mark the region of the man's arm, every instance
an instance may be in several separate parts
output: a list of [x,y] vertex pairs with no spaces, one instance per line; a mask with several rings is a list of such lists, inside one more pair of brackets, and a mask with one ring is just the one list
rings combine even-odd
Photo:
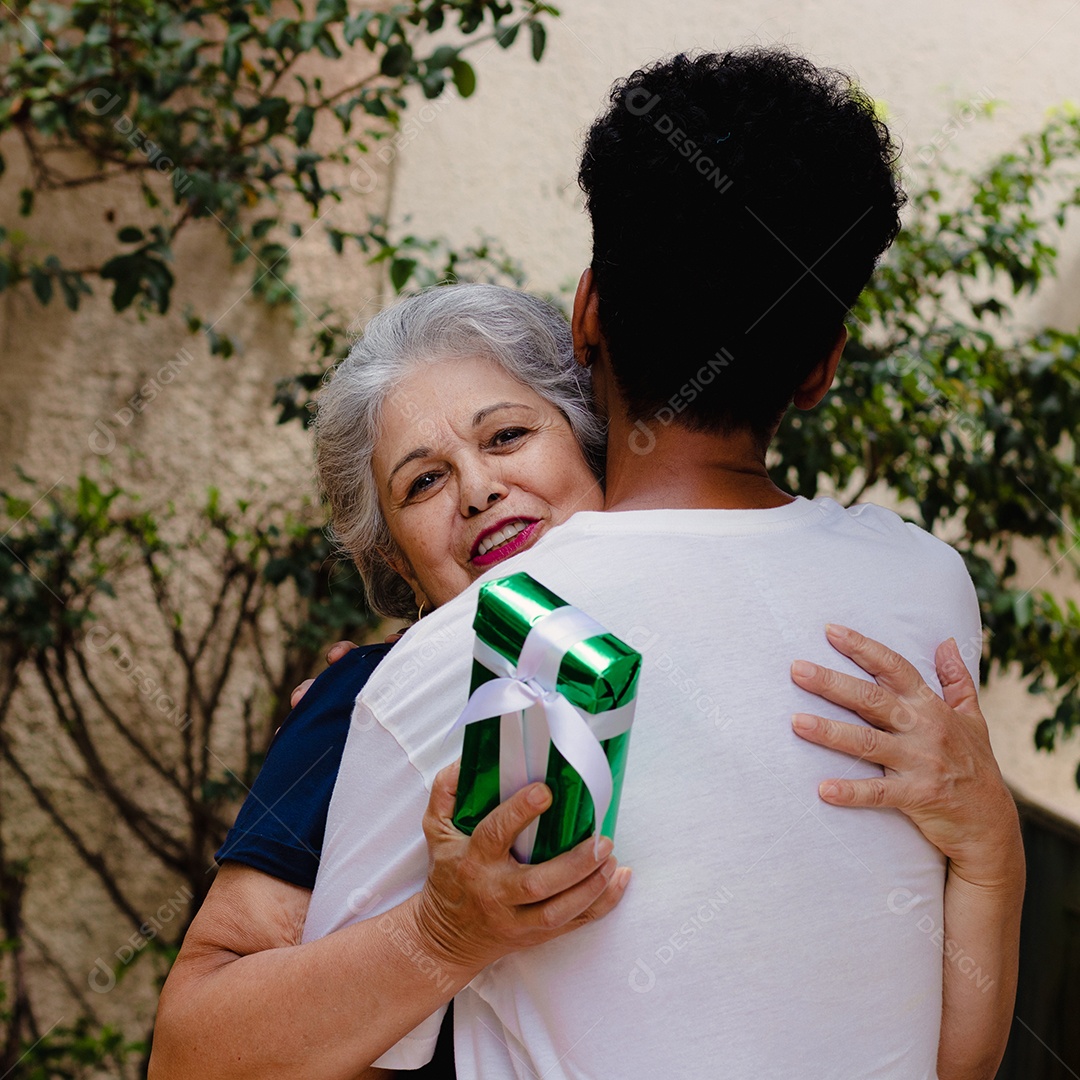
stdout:
[[938,1060],[939,1080],[989,1080],[995,1075],[1008,1039],[1016,990],[1020,919],[1024,889],[1025,863],[1016,807],[995,761],[973,681],[953,640],[939,646],[935,660],[945,699],[940,698],[905,659],[881,644],[843,627],[828,627],[829,642],[878,680],[874,683],[813,665],[793,668],[792,678],[803,688],[858,713],[872,728],[801,714],[792,719],[796,733],[807,740],[883,765],[884,778],[823,781],[820,796],[837,806],[895,807],[909,816],[926,837],[949,858],[944,900],[943,1008]]
[[520,866],[509,853],[515,836],[550,804],[550,792],[542,785],[531,785],[497,808],[466,838],[451,825],[457,770],[452,766],[437,776],[424,824],[433,866],[424,890],[391,910],[305,944],[300,941],[311,893],[239,864],[225,864],[191,926],[161,995],[149,1080],[291,1079],[346,1080],[390,1075],[381,1070],[363,1072],[388,1049],[440,1008],[497,956],[549,940],[606,914],[621,898],[628,880],[627,871],[616,872],[609,841],[602,842],[598,860],[591,839],[552,861],[535,866]]

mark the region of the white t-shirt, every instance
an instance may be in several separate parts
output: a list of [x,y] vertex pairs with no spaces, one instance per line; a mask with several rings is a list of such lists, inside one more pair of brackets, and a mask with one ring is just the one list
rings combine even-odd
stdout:
[[[649,1080],[664,1077],[933,1080],[941,1009],[944,858],[899,811],[829,807],[816,794],[823,778],[881,776],[880,767],[802,741],[791,731],[791,713],[806,711],[862,723],[851,714],[797,688],[788,673],[798,657],[864,675],[825,639],[826,622],[848,624],[902,652],[936,691],[934,648],[953,635],[975,676],[982,639],[977,601],[961,558],[949,546],[880,507],[801,499],[777,509],[579,513],[527,552],[492,569],[489,577],[525,570],[642,652],[644,660],[616,835],[615,854],[635,872],[622,903],[606,918],[542,946],[503,958],[481,973],[455,1000],[455,1048],[461,1077]],[[329,814],[321,865],[304,933],[307,940],[386,910],[420,890],[428,866],[421,821],[434,775],[460,753],[460,734],[443,739],[467,699],[477,584],[414,627],[377,669],[358,699]],[[430,1059],[441,1017],[437,1014],[379,1059],[384,1068],[414,1068]]]

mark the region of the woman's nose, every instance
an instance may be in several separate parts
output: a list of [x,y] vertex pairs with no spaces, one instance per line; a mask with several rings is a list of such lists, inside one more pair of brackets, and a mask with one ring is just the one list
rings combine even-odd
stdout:
[[505,498],[509,489],[498,479],[489,475],[477,476],[462,484],[461,495],[461,513],[467,517],[475,516],[490,506]]

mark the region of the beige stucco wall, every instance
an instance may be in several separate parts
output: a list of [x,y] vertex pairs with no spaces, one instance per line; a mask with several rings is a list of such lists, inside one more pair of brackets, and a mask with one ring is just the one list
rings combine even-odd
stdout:
[[[497,237],[525,263],[531,289],[556,291],[573,284],[589,258],[589,234],[575,177],[580,136],[601,107],[611,81],[660,55],[684,49],[784,43],[822,63],[849,70],[886,109],[892,129],[902,139],[909,164],[932,156],[926,147],[945,143],[955,164],[976,165],[1008,147],[1017,136],[1040,125],[1049,106],[1080,98],[1080,9],[1059,0],[1032,0],[1028,3],[919,0],[848,3],[802,0],[749,4],[729,0],[593,0],[562,5],[563,17],[552,29],[544,62],[537,66],[496,49],[484,57],[474,100],[454,103],[418,130],[402,150],[393,195],[394,210],[411,213],[418,232],[444,232],[460,243],[474,237],[478,226]],[[1008,680],[996,680],[984,697],[995,749],[1012,785],[1080,823],[1080,795],[1073,777],[1080,755],[1080,739],[1064,745],[1052,756],[1035,754],[1031,737],[1038,704]],[[1080,318],[1080,228],[1073,227],[1063,252],[1060,277],[1026,315],[1074,326]],[[958,102],[991,98],[1002,102],[992,121],[964,122]],[[1034,583],[1046,567],[1035,560],[1026,583]]]
[[[353,185],[349,198],[339,205],[328,200],[320,220],[297,214],[307,231],[290,250],[303,325],[297,327],[288,306],[270,310],[250,294],[254,260],[233,267],[220,224],[196,221],[181,233],[174,248],[177,282],[170,311],[165,317],[113,313],[108,282],[73,315],[57,297],[44,309],[25,286],[0,293],[0,486],[21,490],[14,468],[19,465],[37,480],[39,495],[55,484],[72,484],[80,472],[110,479],[139,494],[149,510],[202,505],[209,485],[221,488],[223,506],[243,497],[296,507],[314,495],[310,438],[297,423],[279,426],[271,403],[276,380],[309,367],[308,341],[325,307],[345,323],[378,307],[386,282],[354,247],[335,257],[325,237],[325,228],[362,229],[369,213],[385,213],[392,169],[375,158],[365,165],[329,168],[326,179]],[[131,946],[133,926],[120,914],[50,820],[42,814],[5,765],[0,800],[8,858],[28,858],[30,870],[24,905],[29,982],[42,1025],[71,1023],[81,1011],[90,1010],[134,1039],[146,1034],[153,1016],[161,960]],[[139,915],[165,941],[186,914],[186,896],[177,877],[162,870],[106,805],[88,794],[84,767],[56,727],[49,705],[31,674],[12,709],[7,730],[36,780],[50,792],[92,851],[102,854]],[[55,251],[66,265],[89,265],[110,250],[110,233],[123,226],[155,223],[134,184],[122,180],[39,196],[35,215],[22,220],[15,211],[18,191],[30,178],[20,140],[8,136],[0,147],[9,168],[0,187],[0,221],[25,231],[38,258]],[[177,700],[183,679],[159,613],[151,606],[144,584],[141,590],[120,585],[118,601],[104,606],[95,627],[120,634],[119,650]],[[141,697],[120,665],[90,651],[111,703],[165,760],[179,760],[177,731]],[[137,801],[156,810],[167,828],[183,832],[183,820],[158,777],[139,766],[101,723],[97,730],[109,770]],[[249,644],[240,651],[212,751],[233,768],[243,760],[240,719],[244,697],[261,683]],[[243,342],[242,351],[228,360],[211,355],[202,334],[189,334],[182,316],[189,306],[211,325]],[[186,558],[173,573],[189,575],[192,594],[211,576],[207,566]],[[184,610],[197,626],[205,612],[196,602]],[[351,77],[361,74],[368,55],[356,55]],[[109,971],[120,961],[123,975],[114,988]],[[146,386],[141,408],[131,408],[130,399]],[[333,138],[333,131],[316,129],[315,141]]]

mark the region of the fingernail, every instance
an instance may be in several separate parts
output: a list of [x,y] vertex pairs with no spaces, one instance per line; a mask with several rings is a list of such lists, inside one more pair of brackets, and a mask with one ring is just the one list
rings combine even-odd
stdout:
[[819,794],[824,799],[837,798],[840,793],[839,785],[834,782],[827,781],[819,785]]
[[598,862],[604,860],[611,854],[613,848],[613,841],[607,837],[602,837],[596,847],[596,854]]
[[795,713],[792,718],[792,725],[797,730],[807,732],[813,731],[817,726],[817,718],[810,714]]
[[542,806],[548,801],[548,795],[546,787],[542,785],[538,785],[531,790],[528,797],[530,804],[537,807]]
[[793,675],[808,678],[816,674],[818,669],[816,665],[803,660],[797,660],[792,663],[791,670]]
[[632,875],[632,868],[623,866],[619,868],[616,875],[617,881],[617,885],[621,888],[625,889],[629,883]]
[[828,623],[825,628],[827,635],[839,639],[843,639],[847,637],[849,633],[849,629],[838,624]]

